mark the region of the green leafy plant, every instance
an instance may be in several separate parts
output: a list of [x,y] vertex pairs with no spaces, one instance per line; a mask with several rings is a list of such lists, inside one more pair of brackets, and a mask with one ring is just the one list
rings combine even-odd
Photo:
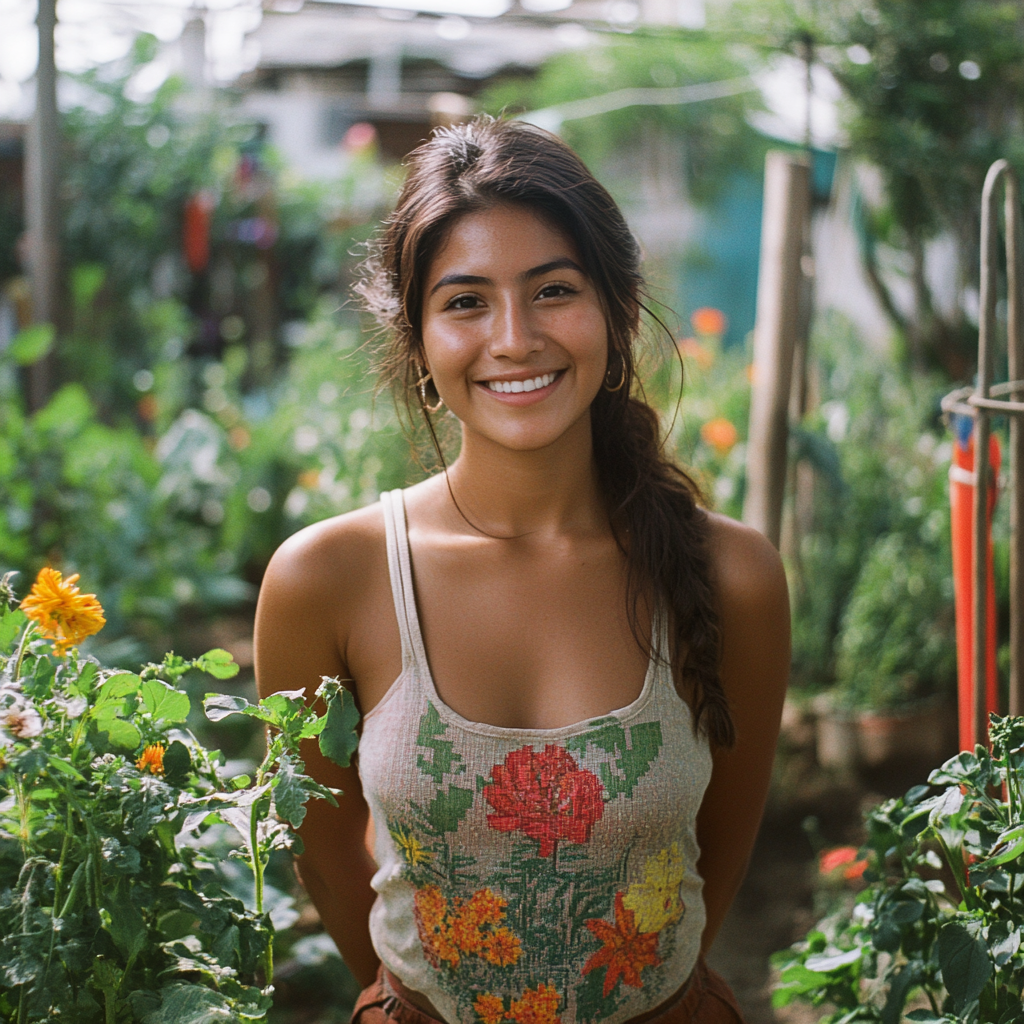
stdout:
[[781,973],[773,1001],[780,1008],[797,999],[833,1009],[821,1019],[829,1024],[866,1021],[895,1024],[904,1019],[931,1024],[1020,1024],[1024,1019],[1024,950],[1020,947],[1024,925],[1024,718],[991,717],[991,748],[961,753],[930,774],[929,785],[914,786],[904,797],[885,802],[866,814],[867,840],[859,855],[869,864],[862,875],[868,884],[853,901],[818,923],[800,943],[773,958]]
[[[19,610],[0,604],[0,928],[0,1019],[20,1022],[60,1019],[82,1022],[172,1024],[264,1019],[272,1001],[274,928],[265,899],[265,873],[272,851],[302,848],[293,829],[302,823],[308,798],[335,799],[335,793],[304,774],[299,744],[315,737],[324,755],[347,765],[355,748],[358,714],[352,696],[335,680],[325,678],[316,693],[326,712],[306,704],[303,690],[275,694],[253,705],[239,696],[209,694],[204,706],[213,721],[238,713],[259,719],[269,728],[266,754],[253,775],[227,776],[220,754],[203,749],[186,726],[191,701],[177,683],[193,669],[227,680],[238,672],[228,652],[216,649],[189,661],[173,654],[134,673],[105,668],[72,645],[104,624],[100,604],[55,573],[46,591],[43,576]],[[247,903],[230,890],[221,863],[224,835],[234,830],[241,839],[228,854],[251,871],[253,898]]]

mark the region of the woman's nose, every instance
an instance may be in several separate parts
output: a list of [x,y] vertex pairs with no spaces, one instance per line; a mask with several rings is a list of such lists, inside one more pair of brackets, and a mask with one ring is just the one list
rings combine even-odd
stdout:
[[491,357],[503,356],[518,361],[543,348],[545,339],[528,307],[524,308],[523,303],[510,299],[499,307],[498,316],[494,318],[492,335],[488,347]]

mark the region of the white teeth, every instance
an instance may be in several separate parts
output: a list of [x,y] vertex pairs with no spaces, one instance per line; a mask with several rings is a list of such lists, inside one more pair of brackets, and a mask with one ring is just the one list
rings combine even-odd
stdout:
[[556,379],[557,373],[548,373],[523,381],[488,381],[487,385],[490,390],[503,393],[513,393],[530,392],[549,385]]

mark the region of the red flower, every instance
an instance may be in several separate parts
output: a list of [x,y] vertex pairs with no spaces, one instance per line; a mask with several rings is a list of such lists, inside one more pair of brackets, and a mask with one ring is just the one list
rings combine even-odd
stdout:
[[540,842],[539,856],[552,856],[559,839],[581,844],[589,841],[593,826],[603,815],[602,784],[594,773],[581,768],[567,750],[550,743],[541,753],[535,753],[531,745],[507,754],[503,765],[496,765],[492,770],[493,783],[484,787],[483,794],[495,812],[487,815],[489,826],[502,832],[521,831]]
[[607,967],[602,993],[606,998],[612,991],[620,976],[626,985],[639,989],[643,984],[640,973],[644,967],[660,965],[661,961],[657,954],[658,932],[639,933],[636,925],[634,911],[624,908],[622,892],[616,894],[614,903],[615,925],[601,919],[589,919],[584,923],[594,936],[603,943],[603,947],[593,954],[582,969],[584,975],[601,967]]
[[819,855],[819,873],[824,876],[832,875],[842,869],[842,877],[848,880],[853,880],[862,876],[868,865],[867,860],[857,860],[857,848],[850,846],[843,846],[824,851]]

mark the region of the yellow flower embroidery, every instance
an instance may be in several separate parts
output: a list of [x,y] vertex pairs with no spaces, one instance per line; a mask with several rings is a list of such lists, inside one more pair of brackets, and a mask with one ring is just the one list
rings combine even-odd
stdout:
[[391,835],[406,861],[410,866],[415,867],[428,862],[432,859],[433,855],[430,851],[426,850],[415,835],[399,827],[399,828],[389,830]]
[[648,859],[645,865],[643,881],[635,883],[629,887],[623,899],[625,908],[634,912],[636,925],[641,933],[659,932],[668,924],[679,921],[686,910],[679,894],[679,888],[685,875],[685,866],[677,844],[673,843],[671,847]]
[[85,638],[100,631],[106,623],[102,608],[94,594],[82,594],[75,584],[79,577],[77,573],[63,581],[61,572],[45,566],[39,573],[28,596],[22,601],[20,607],[27,617],[38,623],[42,637],[54,641],[54,652],[62,657],[68,648],[77,645]]
[[510,1008],[506,1015],[508,1019],[513,1020],[520,1024],[560,1024],[558,1009],[561,998],[554,986],[539,984],[536,990],[525,990],[520,1000],[513,1000]]

